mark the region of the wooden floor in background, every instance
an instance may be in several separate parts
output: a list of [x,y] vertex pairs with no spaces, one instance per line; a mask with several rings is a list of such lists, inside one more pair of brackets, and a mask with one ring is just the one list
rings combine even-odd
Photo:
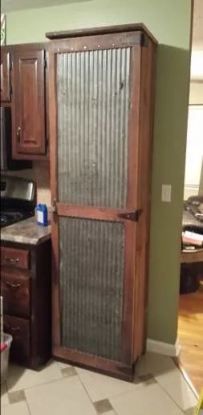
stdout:
[[181,347],[180,364],[186,372],[197,390],[198,394],[203,387],[203,282],[201,282],[199,290],[194,293],[180,295],[179,315],[178,328],[178,334]]

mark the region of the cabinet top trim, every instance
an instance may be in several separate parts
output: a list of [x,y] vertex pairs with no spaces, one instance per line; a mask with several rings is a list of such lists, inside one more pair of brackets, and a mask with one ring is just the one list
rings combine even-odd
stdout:
[[21,52],[29,50],[32,51],[36,51],[44,49],[44,50],[48,49],[49,43],[51,42],[47,41],[44,41],[46,42],[38,43],[31,43],[13,44],[5,45],[1,46],[1,48],[2,50],[10,52],[17,51],[21,53]]
[[63,39],[67,38],[76,37],[88,36],[105,34],[116,33],[138,31],[140,31],[147,35],[153,42],[157,44],[158,43],[154,36],[151,33],[146,27],[145,25],[141,23],[136,24],[132,23],[134,24],[116,25],[112,26],[108,26],[89,28],[70,30],[66,31],[48,32],[45,34],[47,38],[52,40],[59,39]]

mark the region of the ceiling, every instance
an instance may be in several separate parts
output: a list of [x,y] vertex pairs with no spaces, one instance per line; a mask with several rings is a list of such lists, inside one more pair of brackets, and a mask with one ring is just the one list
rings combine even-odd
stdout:
[[62,4],[71,3],[75,3],[81,1],[86,1],[84,0],[2,0],[2,5],[1,3],[2,11],[2,12],[6,13],[12,11],[20,10],[25,9],[29,9],[53,6],[57,6]]

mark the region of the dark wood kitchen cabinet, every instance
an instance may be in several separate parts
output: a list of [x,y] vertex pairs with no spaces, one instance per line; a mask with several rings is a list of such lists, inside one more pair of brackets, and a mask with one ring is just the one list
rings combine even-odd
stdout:
[[9,49],[6,47],[2,47],[1,50],[1,61],[0,80],[0,87],[1,93],[0,98],[2,103],[9,103],[11,99],[11,59]]
[[4,332],[12,334],[13,340],[11,350],[11,359],[16,362],[36,370],[40,365],[45,363],[50,358],[51,348],[51,256],[50,239],[35,246],[19,244],[20,243],[7,243],[5,242],[1,244],[1,295],[3,296],[4,308]]
[[43,43],[31,44],[1,46],[1,105],[11,107],[12,143],[12,156],[14,160],[46,160],[49,156],[48,124],[47,115],[48,101],[47,88],[48,76],[47,53],[48,46]]
[[151,174],[154,86],[156,41],[143,25],[129,25],[103,28],[98,28],[49,34],[50,39],[57,39],[50,42],[49,59],[49,89],[50,109],[49,113],[51,142],[50,154],[53,209],[52,235],[53,263],[52,285],[53,310],[52,319],[53,325],[52,348],[54,357],[127,379],[133,379],[134,364],[145,349],[146,331],[148,256],[149,248],[150,190]]
[[14,159],[33,159],[46,154],[47,140],[46,117],[46,67],[46,53],[44,49],[27,48],[19,48],[17,47],[13,49],[13,72],[12,76],[13,86],[12,109],[12,132],[13,140],[12,144],[13,156]]

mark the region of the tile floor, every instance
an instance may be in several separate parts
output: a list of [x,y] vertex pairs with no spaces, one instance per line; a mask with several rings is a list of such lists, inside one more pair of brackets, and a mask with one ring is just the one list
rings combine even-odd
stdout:
[[197,400],[196,396],[171,358],[151,353],[147,353],[138,363],[134,383],[129,383],[58,362],[54,361],[49,362],[42,370],[37,372],[11,365],[9,369],[9,375],[6,384],[1,385],[1,415],[96,415],[100,414],[111,415],[184,415],[182,414],[193,415]]

